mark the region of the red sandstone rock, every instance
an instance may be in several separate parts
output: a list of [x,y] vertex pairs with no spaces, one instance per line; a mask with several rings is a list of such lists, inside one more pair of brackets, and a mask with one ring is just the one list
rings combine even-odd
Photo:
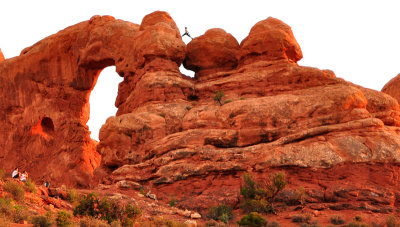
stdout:
[[[167,201],[172,194],[178,197],[181,207],[206,209],[218,203],[237,205],[240,178],[244,172],[251,172],[261,179],[267,179],[269,172],[279,169],[286,172],[293,187],[304,184],[314,202],[328,204],[314,207],[336,209],[359,209],[383,213],[388,212],[395,206],[399,183],[397,175],[400,152],[399,106],[397,101],[388,95],[352,84],[336,77],[332,71],[296,65],[302,54],[289,26],[274,18],[269,18],[256,24],[239,47],[232,36],[219,29],[214,29],[195,39],[185,48],[175,23],[166,12],[155,12],[145,17],[140,26],[110,17],[95,17],[59,32],[22,51],[21,56],[0,63],[1,102],[0,163],[8,171],[17,165],[28,170],[33,179],[49,177],[53,185],[61,184],[86,186],[101,183],[113,185],[119,182],[136,182],[152,190],[161,201]],[[118,109],[117,116],[109,118],[100,131],[100,142],[91,141],[86,123],[89,115],[89,96],[102,69],[110,65],[116,65],[118,74],[125,79],[120,85],[116,105]],[[185,66],[197,71],[195,80],[179,73],[179,66],[185,58]],[[222,105],[214,101],[215,91],[224,90]],[[292,192],[288,191],[280,199],[290,198]],[[366,172],[382,177],[367,177]],[[373,199],[376,193],[381,199]]]
[[399,103],[400,101],[400,91],[399,87],[400,81],[400,74],[397,75],[397,76],[392,79],[387,83],[386,83],[382,89],[382,93],[383,92],[390,95],[395,98]]
[[230,34],[221,29],[210,29],[203,35],[195,38],[189,43],[187,47],[186,58],[184,62],[185,68],[192,70],[196,72],[195,78],[198,80],[202,79],[202,77],[204,81],[204,76],[213,72],[215,75],[215,72],[226,70],[230,70],[237,66],[237,54],[239,49],[239,45],[236,39]]
[[296,62],[303,57],[300,47],[295,39],[290,27],[281,21],[274,18],[270,17],[267,19],[259,22],[253,26],[248,36],[240,43],[239,60],[239,64],[247,64],[251,62],[262,60],[274,60],[285,59]]
[[5,58],[0,48],[0,62],[5,60]]

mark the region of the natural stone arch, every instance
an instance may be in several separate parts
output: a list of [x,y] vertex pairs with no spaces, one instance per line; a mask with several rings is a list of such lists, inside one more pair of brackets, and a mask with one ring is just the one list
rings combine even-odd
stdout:
[[[42,40],[30,47],[24,49],[18,57],[0,62],[0,83],[4,85],[1,94],[4,99],[0,105],[0,109],[2,116],[1,127],[11,130],[0,138],[0,144],[3,148],[3,153],[7,160],[0,160],[6,170],[11,169],[16,163],[30,172],[30,176],[39,179],[46,175],[54,184],[60,183],[68,185],[88,185],[95,170],[100,163],[100,156],[96,151],[96,142],[90,138],[87,123],[89,116],[89,96],[102,69],[109,66],[115,65],[119,75],[124,77],[124,81],[120,84],[116,104],[119,109],[119,115],[129,112],[133,108],[132,103],[136,103],[132,89],[144,72],[149,71],[166,70],[179,72],[178,67],[184,59],[186,47],[180,37],[179,31],[169,14],[164,12],[156,12],[145,17],[141,26],[121,20],[116,20],[110,16],[94,16],[89,20],[67,28]],[[41,121],[51,136],[31,132],[43,115],[52,120]],[[164,49],[160,48],[159,42],[164,42]],[[45,156],[54,157],[47,161]],[[154,28],[158,31],[154,37]],[[51,130],[57,125],[57,130]]]

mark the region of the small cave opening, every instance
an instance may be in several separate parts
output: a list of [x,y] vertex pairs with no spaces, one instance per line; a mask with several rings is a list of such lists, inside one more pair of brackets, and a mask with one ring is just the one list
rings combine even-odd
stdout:
[[123,81],[123,77],[120,77],[116,71],[116,66],[110,66],[103,69],[100,73],[98,77],[93,89],[90,94],[89,100],[90,106],[90,115],[87,124],[91,133],[91,138],[99,142],[99,131],[102,126],[110,116],[115,116],[117,109],[115,106],[115,102],[118,94],[118,89],[119,83]]
[[48,140],[52,137],[49,136],[54,132],[55,129],[53,121],[50,117],[44,117],[40,118],[36,125],[32,126],[31,130],[31,134],[34,135],[39,135],[47,140]]
[[41,121],[41,125],[44,132],[48,134],[52,132],[54,132],[54,124],[51,118],[47,117],[44,117]]

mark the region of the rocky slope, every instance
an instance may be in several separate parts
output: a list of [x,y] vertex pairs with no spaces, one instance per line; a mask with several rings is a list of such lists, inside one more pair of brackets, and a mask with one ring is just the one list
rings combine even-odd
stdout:
[[[237,208],[240,179],[244,172],[250,172],[261,179],[267,179],[270,172],[285,171],[290,184],[281,200],[299,186],[304,186],[309,196],[309,207],[316,210],[333,209],[350,209],[368,212],[392,213],[399,202],[400,114],[397,100],[384,93],[360,87],[336,77],[332,71],[300,66],[296,63],[302,58],[302,52],[289,26],[274,18],[269,18],[254,25],[245,39],[239,44],[233,36],[221,29],[211,29],[193,40],[186,46],[182,41],[179,30],[167,12],[155,12],[144,17],[140,25],[115,19],[109,16],[95,16],[90,20],[67,28],[22,51],[21,55],[0,63],[1,104],[0,162],[7,170],[19,165],[27,169],[35,179],[50,178],[52,182],[81,186],[112,185],[122,181],[141,185],[155,192],[161,202],[176,197],[181,207],[202,210],[218,203],[227,203]],[[102,68],[115,64],[118,74],[125,79],[120,83],[116,105],[118,109],[117,116],[109,118],[100,131],[99,144],[90,139],[86,123],[89,116],[89,95]],[[179,66],[183,63],[186,68],[197,72],[192,79],[180,73]],[[219,102],[214,101],[215,93],[224,92]]]

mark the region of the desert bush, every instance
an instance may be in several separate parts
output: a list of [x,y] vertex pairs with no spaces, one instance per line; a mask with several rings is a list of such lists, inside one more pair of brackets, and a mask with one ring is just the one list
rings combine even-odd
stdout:
[[348,224],[341,226],[344,227],[369,227],[371,226],[365,223],[361,222],[351,221],[353,222],[349,222]]
[[279,223],[275,222],[272,222],[268,224],[267,227],[281,227]]
[[80,220],[80,227],[108,227],[110,226],[107,221],[99,219],[98,219],[92,217],[86,216],[81,219]]
[[8,217],[11,216],[13,207],[11,203],[13,201],[10,199],[4,198],[0,198],[0,213],[3,215]]
[[362,220],[363,219],[359,216],[355,216],[354,220],[358,222],[361,222]]
[[33,216],[31,222],[35,227],[49,227],[53,225],[53,219],[51,213],[47,212],[46,215],[41,215]]
[[310,224],[304,223],[299,226],[301,227],[321,227],[316,223],[312,223]]
[[232,209],[231,207],[224,204],[221,204],[217,206],[211,207],[207,216],[207,217],[212,219],[221,221],[225,223],[226,223],[233,218]]
[[29,215],[28,209],[24,206],[19,205],[15,205],[13,208],[13,215],[12,215],[14,223],[19,223],[24,220],[28,220],[27,219]]
[[304,205],[306,201],[307,195],[303,186],[301,186],[295,191],[294,198],[295,200],[302,205]]
[[109,222],[107,223],[112,223],[113,221],[120,220],[122,219],[124,214],[124,210],[122,206],[119,205],[118,201],[111,199],[108,198],[108,197],[104,197],[100,200],[98,208],[98,212],[100,215],[101,219],[107,220]]
[[83,196],[79,199],[79,203],[78,206],[76,206],[73,212],[74,217],[75,216],[80,215],[85,216],[98,217],[99,213],[97,208],[99,204],[99,199],[98,199],[96,194],[94,193],[90,193],[88,194]]
[[292,216],[291,220],[293,221],[291,222],[298,223],[307,223],[311,220],[311,216],[309,215],[295,215],[293,216]]
[[243,196],[244,200],[241,205],[241,209],[242,209],[246,212],[257,212],[261,213],[263,212],[267,213],[274,212],[273,203],[277,195],[284,189],[287,184],[284,174],[281,172],[269,176],[269,181],[261,183],[255,181],[254,177],[251,175],[246,173],[243,175],[243,179],[244,185],[240,189],[240,194]]
[[134,222],[131,218],[127,218],[123,220],[122,225],[122,226],[126,227],[130,227],[134,225]]
[[397,218],[393,215],[391,215],[386,218],[386,223],[387,227],[399,227],[400,225],[398,222]]
[[19,201],[23,201],[25,198],[25,193],[24,189],[18,182],[12,181],[7,181],[4,185],[3,187],[4,191],[5,191],[11,194],[14,199],[14,200]]
[[67,196],[66,200],[69,202],[75,207],[79,204],[80,199],[80,195],[79,194],[76,190],[72,189],[67,192]]
[[29,179],[28,179],[24,182],[25,186],[25,189],[27,192],[36,193],[37,189],[35,183]]
[[233,101],[230,99],[226,100],[225,99],[224,104],[232,103],[231,102]]
[[137,206],[136,206],[129,204],[125,207],[125,212],[124,212],[127,218],[131,219],[132,218],[136,218],[142,213],[141,209]]
[[133,206],[129,204],[124,207],[119,204],[117,200],[109,199],[111,198],[105,197],[99,199],[97,195],[93,193],[89,193],[88,195],[81,197],[79,203],[75,208],[73,214],[76,216],[80,215],[83,216],[90,216],[95,218],[99,218],[105,220],[109,223],[111,223],[114,221],[119,221],[123,223],[129,222],[127,219],[135,218],[141,214],[141,210],[137,206]]
[[224,223],[220,223],[212,219],[210,220],[209,220],[205,223],[204,227],[225,227],[226,225]]
[[216,91],[214,97],[213,96],[214,101],[217,101],[220,105],[220,106],[224,105],[222,103],[222,97],[225,95],[223,90],[219,90],[221,91]]
[[169,204],[171,207],[175,207],[177,203],[177,199],[176,201],[175,197],[172,197],[169,202]]
[[166,220],[165,222],[165,226],[170,227],[187,227],[187,224],[184,223],[179,221],[171,220]]
[[255,212],[252,212],[247,215],[243,216],[239,222],[238,220],[237,224],[240,226],[257,227],[267,226],[267,222],[259,213]]
[[72,225],[72,220],[71,222],[72,217],[73,216],[69,213],[63,210],[57,213],[56,222],[57,226],[62,227],[64,227]]
[[335,225],[340,225],[345,223],[345,222],[342,218],[341,216],[335,215],[330,217],[330,222]]

